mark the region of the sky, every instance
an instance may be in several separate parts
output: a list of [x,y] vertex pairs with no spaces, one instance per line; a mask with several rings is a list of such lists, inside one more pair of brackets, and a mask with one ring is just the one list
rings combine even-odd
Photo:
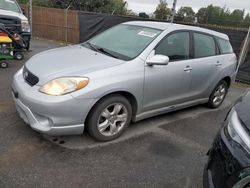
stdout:
[[[199,8],[208,6],[208,5],[212,4],[216,6],[220,6],[222,7],[226,6],[227,7],[231,10],[238,9],[246,9],[247,12],[250,12],[250,0],[177,0],[177,8],[179,8],[182,6],[190,6],[194,9],[193,10],[197,12]],[[128,3],[129,9],[132,9],[134,12],[138,13],[140,12],[153,13],[157,6],[159,2],[159,0],[126,0]],[[173,0],[167,0],[167,1],[169,8],[172,8],[173,2]]]

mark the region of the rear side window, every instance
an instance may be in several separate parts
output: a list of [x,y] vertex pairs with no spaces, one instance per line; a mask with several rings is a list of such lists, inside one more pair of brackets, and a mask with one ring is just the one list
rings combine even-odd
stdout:
[[233,50],[231,45],[229,41],[222,39],[219,38],[217,39],[219,44],[220,48],[222,54],[226,54],[233,53]]
[[200,58],[205,57],[212,56],[216,55],[216,46],[215,41],[213,37],[208,35],[198,33],[194,33],[194,48],[195,58]]

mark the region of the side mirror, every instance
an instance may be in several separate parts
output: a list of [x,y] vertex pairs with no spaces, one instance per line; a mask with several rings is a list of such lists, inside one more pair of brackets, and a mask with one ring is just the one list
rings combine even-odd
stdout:
[[151,57],[146,60],[146,62],[148,66],[159,65],[168,65],[169,61],[169,57],[168,56],[160,55],[155,55]]

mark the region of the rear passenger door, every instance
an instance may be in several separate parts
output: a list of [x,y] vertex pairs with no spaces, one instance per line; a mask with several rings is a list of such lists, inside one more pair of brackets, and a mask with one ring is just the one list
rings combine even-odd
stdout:
[[192,99],[203,98],[207,98],[209,95],[210,91],[216,81],[217,83],[222,69],[222,63],[219,58],[219,51],[217,43],[215,39],[216,38],[211,35],[207,34],[198,32],[193,32],[193,54],[194,60],[192,61],[191,68],[192,66],[191,81],[190,93]]

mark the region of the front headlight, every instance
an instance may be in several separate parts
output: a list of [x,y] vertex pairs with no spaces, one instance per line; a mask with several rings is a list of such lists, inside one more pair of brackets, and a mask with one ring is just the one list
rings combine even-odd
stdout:
[[26,20],[22,20],[21,23],[22,28],[22,32],[30,32],[30,26],[28,21]]
[[40,92],[50,95],[57,96],[64,95],[81,89],[87,86],[89,82],[89,79],[85,77],[66,77],[64,78],[58,78],[51,81],[47,83],[43,86],[41,87]]
[[238,117],[237,113],[234,108],[233,108],[230,113],[228,117],[227,123],[228,122],[227,126],[227,130],[230,136],[233,140],[239,144],[250,154],[250,138],[247,132],[243,126],[242,125]]

